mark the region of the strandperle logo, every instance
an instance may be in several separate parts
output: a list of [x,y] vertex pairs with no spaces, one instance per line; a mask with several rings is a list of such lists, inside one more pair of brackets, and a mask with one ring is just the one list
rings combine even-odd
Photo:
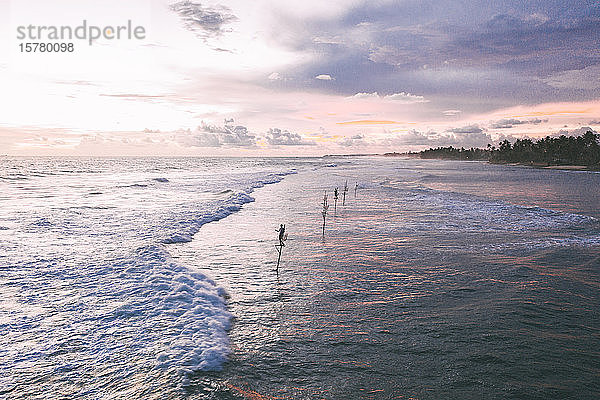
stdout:
[[102,38],[109,40],[113,40],[126,39],[131,40],[135,39],[140,40],[145,39],[146,33],[145,28],[139,25],[134,27],[131,20],[128,20],[126,25],[107,26],[88,25],[87,20],[83,20],[82,24],[75,27],[69,26],[55,26],[51,25],[47,26],[34,25],[22,26],[17,26],[17,40],[24,40],[38,41],[51,40],[72,40],[74,39],[87,40],[89,45],[92,45],[93,41]]

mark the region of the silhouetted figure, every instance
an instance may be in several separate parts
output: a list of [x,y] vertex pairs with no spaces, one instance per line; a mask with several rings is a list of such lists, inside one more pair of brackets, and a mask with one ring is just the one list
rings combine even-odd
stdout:
[[284,224],[280,224],[280,226],[278,230],[275,231],[279,232],[279,234],[278,239],[279,237],[280,246],[285,246],[284,242],[285,240],[285,226]]
[[323,220],[323,224],[322,228],[323,236],[324,237],[325,232],[325,228],[326,218],[327,212],[329,207],[327,195],[327,192],[325,191],[323,199],[322,207],[323,206],[322,212]]
[[347,181],[346,179],[343,191],[343,206],[345,206],[345,203],[346,195],[348,191]]
[[337,186],[334,190],[334,213],[337,209],[337,204],[338,196],[339,192]]

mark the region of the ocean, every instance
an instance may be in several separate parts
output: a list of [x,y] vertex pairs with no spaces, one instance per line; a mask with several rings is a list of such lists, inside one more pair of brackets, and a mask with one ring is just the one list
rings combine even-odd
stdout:
[[[21,399],[597,399],[600,394],[600,174],[467,162],[375,157],[280,158],[1,158],[0,170],[0,398]],[[286,224],[287,240],[277,269],[278,225]],[[322,202],[325,191],[330,204],[323,233]],[[341,196],[335,203],[332,190],[338,186]],[[346,180],[349,188],[344,202],[341,195]]]

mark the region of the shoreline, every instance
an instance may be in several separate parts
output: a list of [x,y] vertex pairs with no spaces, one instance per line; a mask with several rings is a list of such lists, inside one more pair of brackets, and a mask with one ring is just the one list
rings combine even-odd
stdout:
[[[288,398],[346,398],[374,390],[383,398],[401,397],[409,393],[421,396],[423,386],[431,387],[437,398],[448,396],[447,381],[395,368],[404,357],[419,365],[438,367],[459,358],[452,355],[440,362],[436,354],[453,354],[460,346],[462,321],[472,320],[475,342],[487,344],[474,349],[475,356],[502,351],[505,342],[516,346],[523,338],[511,339],[511,332],[524,328],[514,325],[506,332],[506,318],[527,305],[523,302],[538,289],[522,284],[532,278],[522,275],[518,257],[522,254],[545,255],[548,249],[530,250],[529,240],[544,243],[562,240],[568,226],[579,224],[566,216],[541,209],[507,205],[484,197],[497,191],[492,187],[482,190],[479,198],[457,192],[422,192],[402,186],[381,186],[379,177],[384,173],[396,177],[395,163],[381,162],[381,169],[365,160],[341,165],[335,169],[311,170],[288,176],[277,184],[262,188],[255,193],[255,201],[222,221],[205,225],[193,241],[179,246],[178,258],[184,264],[209,276],[229,293],[228,309],[236,318],[229,333],[231,353],[221,372],[204,381],[200,376],[191,377],[190,386],[192,393],[203,393],[206,387],[220,397],[224,384],[233,391]],[[320,234],[319,207],[322,194],[347,178],[351,181],[360,179],[363,185],[356,199],[351,195],[345,207],[337,203],[337,215],[328,217],[325,237]],[[290,233],[279,269],[276,273],[275,228],[279,222],[286,222]],[[499,303],[509,295],[517,299],[500,309],[486,308],[483,314],[455,307],[466,304],[484,304],[488,295]],[[503,362],[491,364],[488,383],[492,388],[501,384],[507,366]],[[534,379],[530,388],[526,383],[503,386],[503,390],[517,391],[524,397],[535,392],[536,379],[526,375],[522,380]],[[548,350],[545,344],[534,341],[539,328],[533,327],[525,332],[531,339],[530,351],[539,356]],[[531,176],[533,171],[510,168],[499,174],[504,182],[516,181],[510,177]],[[421,343],[423,335],[450,337],[446,340],[432,339],[414,350],[398,355],[397,348],[412,348],[413,343]],[[462,171],[483,169],[465,164],[447,169],[463,184]],[[447,223],[457,207],[465,208],[465,224]],[[448,304],[447,296],[430,296],[431,280],[454,299]],[[408,163],[435,173],[441,165],[415,162]],[[464,379],[478,379],[479,368],[463,369]],[[528,355],[517,350],[506,360],[517,364]],[[511,275],[511,287],[487,282]],[[412,324],[423,316],[434,325],[425,325],[426,332]],[[349,374],[352,378],[352,385],[327,386],[329,382],[343,382]],[[473,221],[484,224],[485,230],[479,233],[470,231]],[[499,342],[489,344],[485,339],[491,335],[502,335]],[[440,272],[438,265],[441,257],[451,261]],[[297,372],[311,379],[295,383]],[[552,181],[561,182],[560,174],[547,174]],[[422,221],[422,215],[435,215],[431,223]],[[451,366],[446,376],[454,376],[459,369]],[[575,342],[585,349],[589,359],[588,342]],[[490,326],[489,312],[499,322]],[[281,379],[271,381],[269,374],[279,375]],[[397,387],[395,381],[407,382],[405,387]],[[555,364],[563,354],[547,361]],[[396,296],[410,291],[411,298]],[[440,200],[450,207],[437,208]],[[558,344],[568,346],[572,343],[566,339]],[[379,359],[377,368],[367,363]],[[412,193],[424,196],[415,202]],[[534,297],[540,304],[546,299]],[[498,389],[490,389],[492,398]],[[470,248],[472,241],[481,244]],[[532,205],[544,207],[535,200]]]
[[544,163],[530,162],[495,162],[485,159],[458,159],[438,157],[436,158],[425,158],[417,157],[413,154],[393,153],[385,153],[379,155],[385,157],[404,157],[413,159],[428,160],[462,161],[469,162],[477,161],[478,162],[484,162],[495,165],[520,166],[529,167],[539,169],[561,170],[580,171],[600,171],[600,166],[572,165],[571,164],[557,165]]
[[[496,165],[519,166],[529,167],[539,169],[559,170],[578,171],[600,171],[600,167],[596,166],[574,165],[569,164],[561,165],[555,165],[543,163],[533,163],[535,162],[527,163],[513,163],[495,162],[487,161],[487,163]],[[485,161],[484,159],[480,161]]]

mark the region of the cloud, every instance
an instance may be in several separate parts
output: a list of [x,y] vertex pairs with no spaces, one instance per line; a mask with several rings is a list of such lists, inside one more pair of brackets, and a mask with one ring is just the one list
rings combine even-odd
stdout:
[[[600,93],[600,79],[594,79],[600,72],[600,57],[596,51],[600,32],[600,8],[594,0],[578,0],[577,8],[559,0],[537,1],[524,7],[522,1],[514,0],[492,3],[474,2],[465,8],[462,3],[449,0],[424,0],[396,2],[363,2],[347,8],[344,13],[333,18],[311,18],[298,22],[290,9],[286,16],[286,27],[293,32],[280,38],[280,25],[272,37],[290,50],[315,55],[304,64],[291,66],[286,75],[304,78],[288,82],[285,86],[296,88],[302,85],[318,87],[314,77],[322,71],[335,71],[335,81],[326,89],[347,96],[357,93],[418,93],[426,99],[444,98],[448,108],[461,109],[465,112],[484,112],[522,103],[589,100],[597,98]],[[564,71],[582,71],[587,84],[577,83],[576,72],[560,75]]]
[[550,121],[547,119],[541,119],[538,118],[534,119],[528,120],[528,123],[538,125],[536,124],[544,123]]
[[343,44],[343,41],[339,36],[335,37],[331,37],[323,36],[321,37],[315,37],[313,38],[313,42],[320,44],[333,44],[335,45],[339,44]]
[[152,103],[154,102],[158,102],[168,97],[168,95],[156,95],[142,94],[132,93],[112,94],[100,93],[99,96],[108,97],[121,98],[125,100],[136,101],[143,101]]
[[427,102],[429,101],[424,98],[424,96],[414,95],[409,93],[401,92],[402,93],[397,93],[383,97],[387,100],[391,100],[400,102],[408,104],[413,103],[422,103]]
[[468,148],[475,147],[485,147],[489,144],[494,142],[490,135],[480,130],[479,132],[466,130],[462,132],[451,132],[447,131],[443,133],[439,133],[435,131],[422,132],[417,130],[411,130],[405,133],[400,133],[395,137],[384,140],[384,143],[391,145],[412,146],[431,147],[442,147],[451,146],[459,148],[462,147]]
[[422,103],[429,102],[423,97],[425,96],[414,95],[410,93],[403,92],[386,95],[382,96],[378,94],[378,92],[369,93],[363,92],[359,92],[354,95],[347,98],[348,99],[380,99],[392,101],[401,103],[405,104]]
[[436,146],[434,147],[440,146],[439,134],[433,131],[425,132],[421,132],[413,129],[405,133],[398,134],[398,136],[392,139],[388,139],[383,142],[389,141],[389,144],[400,145],[419,145]]
[[291,132],[277,128],[271,128],[266,135],[265,138],[270,145],[277,146],[287,146],[310,145],[315,145],[316,143],[312,141],[307,141],[302,138],[299,134]]
[[268,77],[268,79],[272,81],[279,80],[281,79],[281,75],[277,72],[272,72]]
[[548,118],[543,120],[538,118],[529,120],[521,120],[513,118],[507,119],[502,119],[491,124],[490,127],[493,129],[508,129],[514,127],[515,125],[532,124],[539,124],[543,122],[548,122]]
[[450,110],[446,110],[441,113],[447,116],[454,116],[459,114],[463,111],[459,110],[451,109]]
[[545,79],[543,81],[552,87],[566,89],[600,89],[600,65],[594,65],[596,66],[591,66],[581,69],[565,71],[556,73]]
[[367,146],[369,143],[366,141],[364,136],[360,134],[355,135],[350,137],[346,137],[342,139],[337,141],[337,142],[340,146],[347,147],[358,147]]
[[357,93],[354,95],[349,97],[348,99],[379,99],[380,97],[378,93],[376,92],[371,93],[367,93],[359,92],[361,93]]
[[317,132],[312,133],[311,136],[323,139],[324,138],[329,139],[338,136],[326,130],[322,127],[319,127],[317,131]]
[[233,125],[233,120],[226,120],[224,126],[209,125],[203,122],[201,126],[197,127],[194,131],[186,130],[180,130],[174,133],[174,141],[183,146],[188,147],[251,147],[256,145],[255,136],[249,134],[246,127],[239,125]]
[[70,85],[87,86],[98,86],[98,84],[85,80],[56,80],[55,82],[58,84]]
[[447,132],[449,132],[459,134],[461,134],[482,133],[483,131],[478,125],[474,124],[475,125],[470,125],[462,127],[448,129]]
[[374,125],[393,125],[401,123],[397,121],[387,120],[354,120],[356,121],[351,121],[337,122],[336,125],[367,125],[365,126]]
[[600,120],[592,120],[588,122],[590,123],[588,124],[593,125],[600,125]]
[[506,129],[511,128],[515,125],[527,124],[527,121],[517,120],[519,119],[503,119],[491,124],[491,128],[496,129]]
[[368,59],[375,63],[384,63],[392,65],[398,65],[403,58],[407,56],[407,52],[403,52],[396,48],[387,44],[382,46],[377,46],[369,50]]
[[204,38],[221,35],[224,31],[223,26],[238,20],[236,16],[232,14],[230,9],[224,6],[212,7],[205,7],[200,3],[185,0],[171,5],[170,8],[180,16],[188,28],[197,33]]
[[327,80],[329,81],[334,79],[329,75],[327,74],[320,74],[315,77],[315,79],[320,80]]
[[589,131],[593,131],[591,132],[596,133],[598,132],[590,127],[580,127],[580,128],[569,130],[561,130],[551,136],[559,136],[563,135],[568,136],[580,136],[584,134]]
[[599,10],[593,2],[584,0],[578,6],[578,10],[568,9],[565,4],[550,4],[539,6],[539,10],[530,14],[507,12],[499,12],[485,23],[480,30],[464,30],[452,40],[451,47],[458,51],[457,55],[490,66],[509,68],[516,71],[523,71],[542,77],[548,73],[583,69],[599,63],[597,57],[593,57],[600,29],[600,19]]

